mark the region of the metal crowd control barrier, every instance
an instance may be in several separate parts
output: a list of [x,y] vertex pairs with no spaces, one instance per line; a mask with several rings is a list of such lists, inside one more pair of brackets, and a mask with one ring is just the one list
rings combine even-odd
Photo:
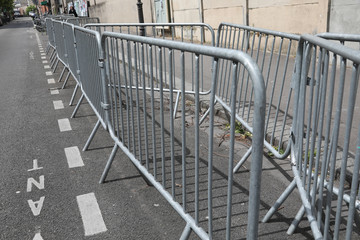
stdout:
[[71,73],[70,74],[68,63],[68,53],[65,42],[66,42],[66,37],[67,37],[64,33],[63,21],[52,20],[53,22],[53,27],[55,39],[55,44],[57,60],[54,67],[53,72],[55,72],[58,65],[59,61],[63,64],[63,68],[58,81],[60,82],[64,74],[66,69],[68,69],[68,73],[66,77],[63,85],[62,88],[64,88],[66,83],[69,78]]
[[50,64],[51,68],[53,68],[56,62],[57,63],[59,62],[55,60],[58,60],[56,50],[55,34],[54,31],[53,20],[56,20],[63,21],[68,18],[67,16],[59,15],[49,15],[45,18],[46,32],[47,30],[48,40],[48,44],[46,53],[48,54],[51,48],[52,49],[53,49],[50,56]]
[[54,57],[56,53],[55,46],[55,38],[53,30],[53,26],[52,19],[50,18],[46,18],[45,21],[46,26],[46,30],[48,37],[48,43],[46,53],[48,54],[51,49],[54,50],[51,52],[50,59],[51,61]]
[[[231,116],[229,156],[227,160],[222,159],[221,166],[227,161],[229,172],[227,177],[219,177],[226,182],[224,187],[225,197],[216,197],[221,190],[214,178],[216,170],[214,159],[214,105],[210,106],[209,134],[205,138],[208,143],[203,143],[199,123],[199,115],[195,114],[194,126],[187,126],[189,112],[186,108],[185,98],[181,98],[182,104],[181,118],[174,119],[172,113],[175,105],[172,80],[166,87],[163,80],[167,75],[169,79],[177,68],[181,73],[180,92],[186,94],[186,65],[194,63],[194,96],[195,113],[200,110],[201,74],[200,58],[205,57],[213,60],[212,84],[210,98],[212,102],[222,100],[213,93],[217,92],[219,64],[220,60],[230,60],[232,64],[229,72],[232,86],[231,105],[227,106],[229,111],[236,112],[238,88],[242,83],[237,77],[239,69],[249,75],[249,83],[252,87],[254,112],[251,171],[249,186],[250,191],[248,208],[243,210],[248,213],[248,219],[244,221],[247,226],[247,239],[257,239],[260,196],[261,170],[262,166],[264,134],[265,88],[263,78],[257,65],[247,54],[239,51],[179,42],[104,31],[101,42],[104,55],[98,60],[106,78],[107,95],[102,105],[107,111],[108,130],[115,144],[100,181],[104,182],[119,146],[147,180],[155,187],[187,223],[180,239],[187,239],[193,230],[201,239],[226,239],[231,239],[234,234],[241,234],[240,231],[232,231],[232,221],[238,220],[243,214],[232,214],[234,201],[239,202],[239,195],[235,199],[233,193],[233,165],[235,138],[235,114]],[[152,80],[150,84],[150,91],[140,87],[146,80],[146,68],[149,68],[151,79],[156,76],[160,79],[157,93]],[[189,153],[187,146],[195,147],[195,153]],[[202,151],[201,145],[208,145],[208,151]],[[163,92],[169,88],[168,96]]]
[[[66,51],[67,53],[68,66],[68,70],[75,80],[76,81],[76,85],[75,87],[71,98],[69,103],[70,107],[73,103],[75,96],[80,85],[78,74],[80,74],[80,70],[78,66],[78,59],[76,46],[76,42],[74,34],[74,25],[72,24],[67,23],[63,23],[65,40]],[[76,112],[74,111],[71,117],[75,117]],[[64,81],[64,86],[66,85],[66,81],[68,78]]]
[[[81,88],[82,94],[74,110],[72,117],[74,116],[81,103],[85,97],[97,116],[98,120],[83,149],[84,152],[89,146],[101,123],[105,130],[107,129],[107,124],[105,120],[105,109],[103,103],[104,93],[101,89],[105,89],[103,82],[100,68],[98,64],[102,65],[102,62],[99,62],[100,56],[100,35],[98,32],[72,25],[66,24],[67,28],[71,27],[74,31],[76,51],[77,65],[78,63],[77,78],[78,84],[77,86]],[[74,69],[75,65],[75,61],[71,63],[71,68]]]
[[100,23],[100,19],[97,17],[78,17],[76,18],[70,18],[66,20],[66,22],[79,26],[84,26],[85,24],[96,23]]
[[[215,41],[215,35],[211,26],[203,23],[168,23],[164,24],[152,23],[146,23],[142,24],[136,23],[103,23],[99,24],[87,24],[83,27],[92,29],[101,32],[107,31],[146,36],[154,38],[169,39],[175,41],[195,43],[202,45],[205,45],[205,33],[209,33],[210,37],[209,43],[214,47]],[[200,63],[200,95],[207,95],[210,93],[211,83],[205,79],[211,79],[211,68],[212,60],[210,59],[205,60],[201,58]],[[188,65],[186,70],[187,76],[187,84],[185,94],[194,94],[195,85],[194,66],[194,62],[192,59],[192,64]],[[178,105],[181,95],[181,91],[179,90],[180,78],[180,72],[175,70],[171,78],[173,81],[173,91],[177,94],[176,103],[174,110],[174,118],[176,115]],[[159,92],[159,78],[157,75],[154,79],[154,90]],[[165,78],[164,87],[164,91],[169,92],[169,79]],[[150,91],[150,81],[146,81],[145,84],[140,86]],[[155,68],[157,65],[157,55],[153,54],[155,57]],[[168,71],[168,65],[164,65],[164,72]],[[145,69],[149,75],[150,70],[148,66]],[[135,59],[131,59],[132,63]]]
[[[287,233],[292,234],[305,212],[315,239],[359,239],[360,225],[359,176],[360,154],[360,122],[359,115],[356,111],[360,104],[360,100],[355,98],[360,94],[359,77],[360,52],[330,41],[308,35],[303,35],[300,41],[298,52],[302,60],[302,65],[296,68],[302,71],[297,71],[296,86],[299,95],[294,125],[294,136],[291,141],[291,167],[294,174],[294,179],[264,218],[263,222],[267,222],[274,213],[296,187],[299,191],[302,205]],[[349,62],[351,67],[347,67]]]
[[[267,95],[266,104],[265,133],[265,138],[264,145],[277,159],[284,159],[290,154],[290,144],[288,144],[290,133],[290,127],[292,123],[292,117],[290,114],[293,102],[291,80],[295,67],[295,52],[300,36],[291,34],[229,23],[220,23],[218,30],[216,47],[235,49],[246,52],[256,61],[260,68],[264,77]],[[243,93],[239,95],[236,111],[237,118],[245,128],[252,132],[252,128],[251,123],[253,118],[252,111],[252,93],[248,94],[249,86],[247,85],[248,77],[244,72],[240,72],[239,77],[244,84],[239,91]],[[231,87],[229,84],[229,67],[232,62],[226,61],[222,61],[219,73],[219,87],[216,93],[222,104],[228,104],[230,100]],[[234,169],[234,173],[241,167],[251,153],[251,147]],[[208,115],[206,113],[201,121]]]
[[327,33],[322,33],[315,35],[317,36],[325,39],[338,41],[343,45],[350,47],[350,43],[358,43],[358,46],[354,49],[359,50],[360,48],[360,35],[356,34],[349,34],[335,33],[325,32]]

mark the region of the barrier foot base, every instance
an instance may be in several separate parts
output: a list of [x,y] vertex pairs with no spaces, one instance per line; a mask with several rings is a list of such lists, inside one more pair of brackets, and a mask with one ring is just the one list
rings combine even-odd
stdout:
[[79,87],[79,86],[78,82],[75,87],[71,98],[69,104],[69,106],[72,106],[74,99],[76,95],[77,91]]
[[57,58],[53,71],[54,74],[56,70],[59,63],[59,60]]
[[[210,112],[210,107],[209,107],[201,118],[199,122],[199,124],[200,126],[209,114]],[[217,101],[216,99],[214,102],[214,107],[216,105]]]
[[276,201],[275,203],[269,210],[262,220],[263,223],[266,223],[273,215],[277,210],[284,202],[291,193],[295,188],[296,187],[296,183],[295,178]]
[[302,205],[295,217],[287,231],[288,236],[289,235],[292,235],[294,233],[300,222],[305,213],[305,209]]
[[179,99],[180,99],[181,92],[177,92],[176,100],[173,114],[173,118],[176,119],[176,115],[179,103]]
[[238,171],[248,158],[250,155],[252,151],[252,146],[251,146],[244,155],[234,168],[233,171],[234,174]]
[[61,72],[60,77],[59,76],[58,82],[61,82],[61,80],[63,76],[66,69],[66,66],[64,66]]
[[113,161],[115,157],[116,153],[118,149],[119,148],[117,144],[115,142],[115,144],[112,151],[110,156],[107,162],[104,170],[99,182],[100,184],[104,183],[110,169]]
[[82,151],[86,151],[87,150],[95,135],[99,127],[101,122],[99,121],[101,120],[98,120],[89,137],[83,149],[82,150]]
[[50,45],[48,43],[46,50],[46,54],[47,56],[50,50]]
[[190,225],[191,224],[187,224],[184,229],[180,238],[178,239],[182,240],[186,240],[189,239],[190,235],[192,231]]
[[50,58],[50,60],[51,66],[50,64],[51,69],[52,69],[55,63],[57,58],[56,57],[56,51],[54,50],[51,54],[49,60]]
[[79,108],[84,97],[84,95],[83,93],[79,100],[71,116],[71,118],[75,118],[75,116]]
[[64,89],[67,83],[71,73],[69,72],[71,71],[69,71],[66,77],[63,85],[62,84],[62,89]]

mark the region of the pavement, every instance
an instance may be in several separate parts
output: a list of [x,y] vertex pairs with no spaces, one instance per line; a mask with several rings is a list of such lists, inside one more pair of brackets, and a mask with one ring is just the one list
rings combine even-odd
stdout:
[[[68,106],[76,82],[71,78],[65,89],[60,89],[63,83],[58,81],[62,68],[61,63],[53,74],[49,66],[49,55],[46,56],[47,36],[34,30],[31,18],[20,18],[0,28],[0,153],[0,239],[131,239],[179,239],[186,224],[155,188],[148,185],[124,153],[119,150],[106,181],[103,185],[98,182],[114,143],[106,131],[100,128],[87,152],[81,150],[97,120],[89,104],[83,103],[75,118],[70,118],[75,106]],[[259,239],[312,239],[312,234],[308,223],[304,217],[296,232],[289,237],[286,232],[301,204],[296,190],[268,223],[259,223]],[[292,179],[289,160],[276,160],[268,156],[265,151],[264,156],[261,192],[260,220]],[[245,239],[247,212],[247,202],[250,161],[235,176],[234,194],[246,198],[237,200],[234,204],[236,219],[232,225],[233,239]],[[217,118],[216,141],[220,146],[216,149],[215,160],[215,178],[220,185],[227,181],[227,169],[223,162],[228,150],[224,119]],[[221,216],[216,219],[214,239],[223,239],[225,230],[221,227],[225,218]],[[236,149],[236,159],[240,159],[250,143],[244,140],[238,142]],[[206,122],[200,138],[207,139]],[[227,192],[225,188],[219,191],[218,201]],[[199,239],[192,233],[189,239]],[[189,146],[189,156],[194,150]]]

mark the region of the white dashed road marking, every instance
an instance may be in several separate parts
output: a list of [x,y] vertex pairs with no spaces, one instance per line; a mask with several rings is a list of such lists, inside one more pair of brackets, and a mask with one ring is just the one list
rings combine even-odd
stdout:
[[73,146],[73,147],[66,148],[64,149],[68,164],[69,168],[81,167],[84,166],[84,162],[83,161],[79,150],[77,146]]
[[69,119],[67,118],[63,119],[58,119],[58,123],[60,131],[61,132],[67,131],[71,131],[72,130]]
[[89,236],[97,234],[103,232],[107,231],[106,225],[105,224],[98,204],[94,193],[90,193],[86,194],[77,196],[77,201],[84,226],[85,236]]
[[51,96],[52,95],[54,95],[59,94],[59,90],[57,89],[50,89]]
[[65,108],[64,107],[63,101],[61,100],[55,100],[57,101],[53,101],[54,109],[57,110]]
[[45,65],[44,68],[45,69],[50,69],[50,66],[49,65]]
[[46,74],[46,76],[52,76],[54,74],[50,71],[48,71],[44,74]]
[[55,84],[55,79],[52,78],[47,80],[48,84]]

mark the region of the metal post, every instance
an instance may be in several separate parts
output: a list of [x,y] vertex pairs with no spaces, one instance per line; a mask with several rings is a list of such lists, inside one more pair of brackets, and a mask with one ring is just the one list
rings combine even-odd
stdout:
[[[142,5],[144,4],[140,1],[142,0],[138,0],[137,2],[138,12],[139,23],[144,23],[144,18]],[[143,26],[141,26],[140,29],[140,36],[145,36],[145,30]]]

